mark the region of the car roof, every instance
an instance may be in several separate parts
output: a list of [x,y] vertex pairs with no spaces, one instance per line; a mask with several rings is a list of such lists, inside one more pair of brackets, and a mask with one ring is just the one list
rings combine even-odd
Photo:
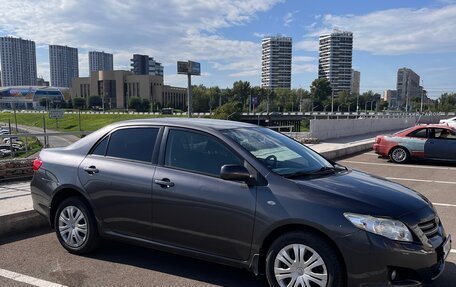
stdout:
[[446,124],[423,124],[419,125],[416,125],[415,128],[442,128],[455,129],[450,126]]
[[200,118],[195,118],[165,117],[167,118],[138,119],[119,122],[116,123],[117,126],[130,125],[155,125],[187,127],[194,127],[202,129],[222,130],[226,129],[243,128],[247,128],[258,127],[255,125],[241,122],[225,120],[214,119]]

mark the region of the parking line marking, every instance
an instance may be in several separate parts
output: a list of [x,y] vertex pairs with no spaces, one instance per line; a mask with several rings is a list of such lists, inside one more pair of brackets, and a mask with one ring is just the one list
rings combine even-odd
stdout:
[[452,207],[456,207],[456,205],[454,204],[437,203],[432,203],[433,205],[438,206]]
[[456,168],[448,167],[425,166],[416,165],[402,164],[397,164],[377,163],[365,162],[355,161],[345,160],[341,160],[340,162],[357,164],[374,165],[382,166],[401,167],[409,167],[425,169],[429,169],[448,170],[456,170]]
[[456,253],[456,249],[452,249],[451,248],[450,253]]
[[63,285],[36,278],[18,273],[10,271],[4,269],[0,269],[0,276],[3,277],[19,282],[22,282],[33,286],[42,287],[65,287],[67,286]]
[[422,182],[431,183],[449,184],[453,184],[456,185],[456,182],[447,181],[431,180],[418,179],[404,178],[386,177],[385,177],[386,179],[391,180],[408,181]]

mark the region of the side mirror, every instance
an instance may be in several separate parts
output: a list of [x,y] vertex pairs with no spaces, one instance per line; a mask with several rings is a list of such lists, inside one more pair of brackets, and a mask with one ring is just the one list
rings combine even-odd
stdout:
[[221,166],[220,177],[225,180],[236,181],[241,181],[245,182],[250,185],[252,182],[252,178],[249,172],[245,167],[241,165],[228,164],[226,165]]

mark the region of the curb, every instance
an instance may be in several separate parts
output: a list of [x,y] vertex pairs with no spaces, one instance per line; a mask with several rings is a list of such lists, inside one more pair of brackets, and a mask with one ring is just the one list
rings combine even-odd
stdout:
[[46,219],[34,210],[29,210],[25,211],[0,216],[0,236],[18,234],[33,229],[37,229],[43,227],[50,226]]
[[355,144],[350,146],[332,150],[319,152],[321,153],[320,154],[328,159],[332,160],[354,154],[364,151],[372,149],[373,143],[374,145],[374,140],[373,140],[367,143],[361,143]]

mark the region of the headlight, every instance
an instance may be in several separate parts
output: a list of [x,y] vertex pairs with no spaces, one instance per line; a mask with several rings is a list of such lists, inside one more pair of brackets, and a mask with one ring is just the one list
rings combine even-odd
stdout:
[[411,242],[413,241],[413,237],[410,231],[405,224],[400,221],[382,218],[372,217],[374,216],[356,214],[350,213],[344,213],[344,216],[353,224],[357,227],[366,231],[386,237],[393,240],[400,241]]

